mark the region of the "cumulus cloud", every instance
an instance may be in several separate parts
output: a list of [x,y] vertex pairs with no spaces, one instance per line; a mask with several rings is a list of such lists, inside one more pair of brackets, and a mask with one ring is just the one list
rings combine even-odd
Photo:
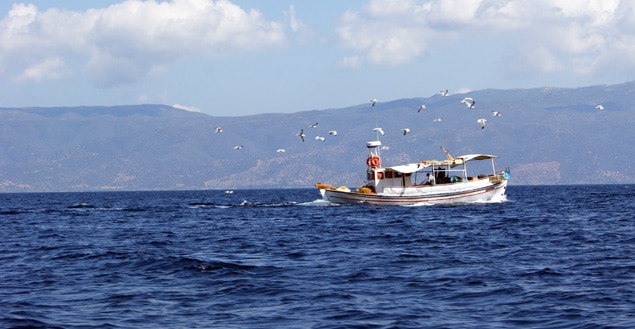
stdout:
[[47,58],[42,61],[38,63],[35,63],[24,69],[24,70],[16,79],[17,81],[24,82],[32,81],[39,82],[45,80],[56,79],[65,74],[65,70],[66,66],[63,60],[59,58]]
[[[357,11],[348,11],[341,16],[336,32],[342,45],[354,51],[356,56],[362,56],[367,62],[379,65],[394,66],[412,61],[449,43],[458,43],[469,39],[488,38],[504,38],[512,41],[508,48],[509,54],[498,54],[501,58],[508,56],[517,58],[514,64],[525,66],[529,70],[551,73],[561,71],[567,71],[582,74],[592,73],[604,67],[620,53],[632,56],[635,51],[635,3],[627,0],[590,0],[586,1],[546,0],[371,0]],[[632,65],[633,60],[625,58],[620,61]]]
[[40,11],[34,5],[14,4],[8,15],[0,20],[0,73],[24,79],[42,79],[59,77],[59,74],[44,74],[45,69],[60,69],[63,65],[61,61],[56,62],[50,58],[65,59],[66,64],[73,63],[79,74],[87,74],[96,85],[109,86],[138,80],[161,71],[170,62],[189,57],[218,57],[276,47],[285,42],[284,28],[280,23],[266,20],[258,10],[247,11],[226,0],[197,0],[147,1],[126,0],[110,7],[79,12],[55,9]]
[[377,64],[392,65],[400,64],[420,55],[426,48],[425,36],[427,32],[427,27],[423,25],[409,25],[405,22],[400,21],[399,17],[407,17],[406,13],[398,15],[387,8],[386,12],[376,11],[371,3],[365,13],[347,12],[342,16],[340,25],[337,29],[338,35],[345,46],[360,50],[365,51],[369,61]]

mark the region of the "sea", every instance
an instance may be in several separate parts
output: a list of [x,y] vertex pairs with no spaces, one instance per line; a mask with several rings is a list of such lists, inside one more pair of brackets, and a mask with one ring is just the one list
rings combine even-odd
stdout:
[[468,204],[448,206],[384,207],[365,205],[331,205],[322,201],[316,189],[291,189],[216,191],[163,191],[0,194],[0,328],[635,328],[635,185],[514,186],[511,180],[505,202]]

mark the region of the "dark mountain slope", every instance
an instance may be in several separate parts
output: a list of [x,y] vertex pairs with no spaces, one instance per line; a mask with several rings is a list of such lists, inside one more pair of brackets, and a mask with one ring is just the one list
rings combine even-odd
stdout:
[[[443,146],[453,154],[484,153],[499,155],[498,165],[512,168],[512,184],[568,184],[635,183],[635,168],[629,162],[635,155],[632,144],[635,134],[631,128],[635,120],[635,82],[616,85],[583,87],[574,89],[548,88],[502,90],[486,89],[458,95],[403,99],[371,105],[365,104],[338,109],[304,111],[290,114],[266,114],[238,117],[214,117],[161,105],[54,108],[0,108],[0,191],[53,191],[236,188],[310,187],[318,181],[341,185],[357,186],[362,183],[366,154],[365,143],[376,138],[375,127],[382,127],[386,134],[381,137],[382,144],[391,147],[382,154],[385,166],[424,159],[445,158],[439,147]],[[460,101],[468,96],[477,101],[474,109],[468,109]],[[304,143],[296,135],[302,127],[306,135]],[[487,120],[485,130],[476,122],[480,117]],[[412,131],[405,137],[400,130],[407,127]],[[223,126],[223,133],[214,133],[215,126]],[[493,117],[490,111],[501,111],[501,117]],[[603,112],[594,108],[600,103],[606,107]],[[327,134],[331,129],[339,131],[336,137]],[[420,104],[426,104],[426,109],[416,113]],[[314,140],[317,135],[325,137],[325,142]],[[234,145],[244,146],[239,150],[233,150]],[[316,128],[308,128],[315,122],[319,123]],[[282,147],[286,152],[275,152]]]

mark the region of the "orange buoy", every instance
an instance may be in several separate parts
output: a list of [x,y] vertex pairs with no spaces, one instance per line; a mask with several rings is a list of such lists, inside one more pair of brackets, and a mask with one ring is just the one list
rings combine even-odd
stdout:
[[380,166],[381,164],[381,159],[377,156],[372,156],[368,158],[366,162],[367,166],[374,168],[376,168]]

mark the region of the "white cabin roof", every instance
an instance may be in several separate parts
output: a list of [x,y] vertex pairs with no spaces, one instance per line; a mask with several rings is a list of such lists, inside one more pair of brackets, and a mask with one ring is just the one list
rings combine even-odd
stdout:
[[497,158],[497,156],[484,154],[467,154],[469,155],[464,155],[456,157],[457,158],[461,158],[465,160],[463,161],[481,160],[485,160],[495,158]]
[[469,154],[460,156],[454,158],[463,160],[463,163],[454,163],[448,160],[427,160],[423,162],[413,163],[388,167],[384,168],[387,169],[406,174],[415,172],[429,167],[438,166],[445,166],[449,165],[454,167],[456,165],[463,165],[465,162],[470,161],[488,160],[489,159],[497,158],[497,156],[484,154]]
[[411,164],[400,165],[396,166],[388,167],[386,168],[402,173],[412,173],[418,171],[427,167],[429,167],[421,163],[409,163]]

